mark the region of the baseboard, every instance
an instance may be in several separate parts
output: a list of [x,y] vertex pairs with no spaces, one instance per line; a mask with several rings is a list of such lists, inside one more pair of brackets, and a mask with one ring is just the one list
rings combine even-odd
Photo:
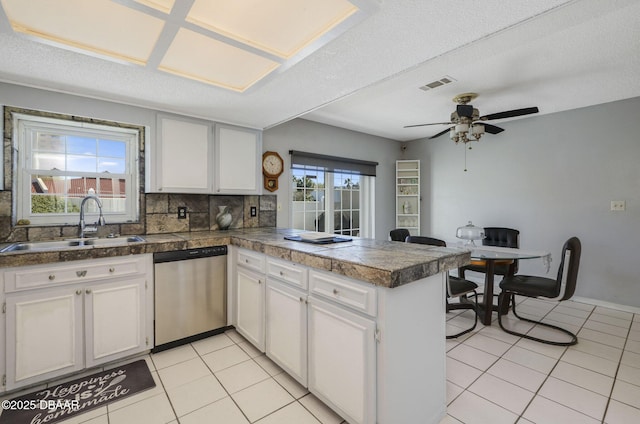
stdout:
[[618,304],[601,300],[583,297],[578,296],[574,296],[569,300],[573,301],[607,308],[612,309],[633,313],[640,314],[640,308],[631,306]]

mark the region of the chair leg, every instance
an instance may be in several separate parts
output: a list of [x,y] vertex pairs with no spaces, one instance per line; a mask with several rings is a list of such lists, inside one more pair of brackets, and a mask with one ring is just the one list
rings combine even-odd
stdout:
[[[569,346],[577,344],[577,336],[573,333],[563,328],[550,324],[525,318],[517,314],[516,309],[515,294],[503,291],[499,296],[498,317],[498,322],[502,330],[510,334],[522,337],[528,339],[547,344],[559,346]],[[557,330],[571,337],[570,342],[558,342],[542,339],[528,335],[528,334],[521,333],[505,328],[502,321],[502,315],[506,315],[508,308],[504,314],[503,309],[505,300],[507,302],[511,301],[514,315],[520,320],[540,325]]]
[[478,309],[477,298],[477,294],[474,290],[475,297],[474,295],[474,304],[456,305],[450,305],[447,301],[447,311],[455,309],[469,309],[473,310],[474,314],[474,318],[475,320],[473,326],[458,333],[451,335],[446,335],[446,339],[452,339],[468,333],[472,331],[476,328],[478,320]]

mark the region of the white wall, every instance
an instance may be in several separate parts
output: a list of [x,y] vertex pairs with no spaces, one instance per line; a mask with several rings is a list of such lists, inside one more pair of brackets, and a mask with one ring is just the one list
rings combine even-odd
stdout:
[[378,162],[375,186],[375,239],[387,240],[389,232],[393,228],[395,221],[394,211],[395,207],[394,201],[395,191],[394,181],[395,177],[395,160],[399,158],[400,152],[400,143],[383,138],[326,125],[302,119],[296,119],[264,131],[263,136],[263,150],[270,150],[277,151],[285,161],[285,171],[279,180],[279,188],[275,193],[278,197],[278,204],[282,206],[278,213],[277,223],[278,227],[290,227],[289,217],[290,213],[289,201],[292,188],[290,170],[290,159],[289,150],[295,150]]
[[[553,259],[550,277],[555,277],[562,245],[570,236],[580,237],[583,248],[576,295],[640,308],[640,280],[637,267],[640,254],[640,131],[638,124],[640,97],[622,101],[555,114],[536,116],[500,124],[506,131],[498,135],[487,135],[467,153],[468,172],[464,172],[464,150],[444,136],[435,140],[421,140],[409,142],[405,157],[422,159],[423,179],[423,203],[422,234],[447,239],[454,238],[456,228],[472,220],[477,226],[505,226],[521,230],[521,248],[552,251]],[[538,260],[521,261],[521,272],[546,275]],[[626,200],[625,212],[610,212],[610,200]]]

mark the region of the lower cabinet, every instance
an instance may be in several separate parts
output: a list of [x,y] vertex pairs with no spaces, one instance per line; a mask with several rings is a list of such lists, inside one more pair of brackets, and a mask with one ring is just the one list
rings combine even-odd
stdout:
[[[376,423],[376,322],[374,317],[368,317],[345,305],[355,306],[365,312],[373,310],[368,304],[375,303],[375,288],[328,273],[319,273],[296,264],[277,259],[267,258],[266,311],[265,331],[266,335],[266,355],[290,375],[349,422],[355,424]],[[359,303],[360,298],[370,300],[366,305]],[[324,296],[325,291],[332,297]]]
[[308,385],[307,378],[307,293],[268,277],[266,293],[266,354],[302,385],[306,387]]
[[83,290],[79,288],[59,288],[57,289],[46,289],[38,293],[11,294],[6,296],[7,318],[7,390],[84,369],[83,302]]
[[[32,276],[43,274],[43,266],[25,267],[3,273],[5,283],[9,278],[11,287],[5,296],[6,308],[6,391],[43,381],[145,351],[152,346],[150,320],[151,311],[152,276],[145,273],[146,269],[151,270],[151,258],[112,259],[104,264],[107,273],[116,275],[120,272],[127,275],[91,279],[91,269],[83,266],[90,263],[98,271],[100,260],[72,262],[61,265],[52,265],[47,282],[38,285]],[[56,278],[73,269],[78,269],[78,279],[85,282],[64,281],[56,288]],[[16,289],[25,278],[30,278],[27,290]]]
[[333,406],[334,410],[349,422],[358,423],[374,423],[376,411],[376,346],[375,339],[376,323],[372,320],[353,313],[345,309],[311,296],[309,300],[308,310],[309,390],[324,402]]
[[265,279],[264,275],[254,271],[238,267],[236,285],[237,289],[236,318],[236,329],[242,335],[262,352],[265,352],[265,330],[264,326],[265,314]]
[[145,299],[145,278],[137,278],[120,282],[88,286],[84,293],[86,356],[86,366],[91,367],[151,348],[148,338],[145,333],[146,304]]

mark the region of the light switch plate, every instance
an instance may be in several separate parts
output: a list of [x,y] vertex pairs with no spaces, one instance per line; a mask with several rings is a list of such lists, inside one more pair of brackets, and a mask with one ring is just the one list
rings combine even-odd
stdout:
[[626,202],[623,200],[619,200],[621,201],[611,201],[611,205],[610,210],[613,211],[625,211],[626,209]]

